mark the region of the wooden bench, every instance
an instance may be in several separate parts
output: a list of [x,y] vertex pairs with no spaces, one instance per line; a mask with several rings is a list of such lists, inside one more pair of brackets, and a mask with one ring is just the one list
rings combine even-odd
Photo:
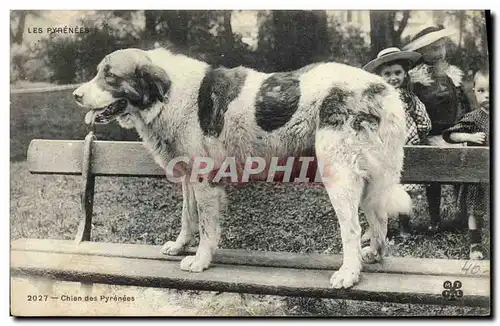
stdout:
[[[40,276],[51,279],[86,283],[98,283],[215,291],[278,295],[332,298],[409,303],[478,306],[488,306],[490,302],[490,261],[475,261],[386,257],[381,263],[364,265],[360,283],[349,290],[337,290],[329,287],[329,279],[333,271],[341,266],[341,255],[283,253],[221,249],[217,250],[212,268],[202,273],[190,273],[179,270],[179,262],[184,256],[167,256],[160,254],[160,246],[90,242],[95,177],[103,176],[164,177],[163,170],[158,167],[139,142],[97,141],[91,132],[85,141],[33,140],[28,150],[28,163],[30,172],[36,174],[55,174],[82,175],[82,212],[81,221],[74,241],[41,239],[18,239],[11,242],[11,271],[13,276],[35,277]],[[405,148],[405,163],[403,183],[426,183],[430,181],[444,183],[468,183],[489,182],[489,149],[477,147],[439,148],[421,146]],[[463,296],[452,298],[443,294],[445,281],[461,281]],[[190,248],[189,253],[193,253],[196,248]]]

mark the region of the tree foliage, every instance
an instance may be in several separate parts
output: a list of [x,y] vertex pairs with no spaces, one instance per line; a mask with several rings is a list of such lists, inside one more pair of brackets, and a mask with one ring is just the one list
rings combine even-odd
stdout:
[[326,60],[333,61],[342,63],[357,67],[361,67],[371,59],[370,49],[370,45],[366,42],[364,33],[359,28],[349,24],[344,24],[332,17],[329,24],[328,33],[330,41],[329,56]]
[[95,74],[95,70],[98,64],[106,54],[118,49],[136,46],[139,40],[139,35],[136,29],[128,23],[130,20],[124,17],[117,16],[112,12],[101,12],[100,14],[82,18],[81,25],[89,27],[90,32],[81,34],[75,37],[60,36],[45,40],[45,57],[48,65],[53,72],[51,78],[51,82],[62,83],[80,82],[89,79]]
[[[473,12],[454,11],[450,11],[449,14],[454,20],[459,22],[461,29],[459,32],[460,41],[457,45],[453,44],[449,44],[448,55],[450,62],[460,67],[470,75],[479,69],[483,66],[488,66],[488,44],[485,14],[477,11]],[[467,30],[465,27],[468,23],[472,28]]]
[[[370,11],[371,35],[365,35],[358,25],[328,16],[325,10],[292,11],[288,10],[261,10],[256,13],[258,29],[256,49],[252,49],[242,41],[242,36],[233,31],[232,18],[234,11],[226,10],[203,11],[199,10],[148,10],[144,11],[130,10],[97,11],[81,18],[79,24],[90,28],[90,33],[50,37],[31,47],[21,40],[27,17],[41,13],[34,11],[11,11],[11,82],[16,80],[47,81],[58,83],[69,83],[80,82],[91,78],[99,61],[107,54],[117,49],[131,47],[150,49],[158,45],[167,47],[217,66],[221,65],[229,67],[244,65],[264,71],[286,71],[296,69],[313,62],[322,61],[334,61],[360,67],[370,60],[383,48],[390,46],[400,46],[409,40],[400,38],[411,19],[411,11]],[[461,43],[450,50],[452,62],[462,67],[475,67],[487,57],[487,40],[484,16],[476,12],[450,11],[437,13],[434,18],[454,22],[461,26],[473,25],[472,29],[462,28]]]

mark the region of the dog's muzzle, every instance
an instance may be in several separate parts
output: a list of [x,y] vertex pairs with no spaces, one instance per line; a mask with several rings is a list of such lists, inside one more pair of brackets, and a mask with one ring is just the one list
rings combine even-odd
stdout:
[[116,101],[103,108],[93,109],[86,114],[85,119],[85,124],[90,125],[96,123],[104,123],[102,124],[108,123],[114,118],[119,115],[124,113],[124,111],[128,105],[128,101],[125,99],[120,99]]

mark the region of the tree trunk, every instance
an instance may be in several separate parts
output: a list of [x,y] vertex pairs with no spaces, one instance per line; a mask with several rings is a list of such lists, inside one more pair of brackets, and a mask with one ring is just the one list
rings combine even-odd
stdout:
[[290,11],[275,10],[272,14],[274,29],[275,52],[274,53],[274,65],[276,70],[292,70],[295,65],[295,58],[297,55],[294,50],[296,46],[295,41],[296,37],[295,34],[295,30],[293,22],[293,17],[294,13]]
[[326,18],[326,11],[288,11],[278,10],[273,12],[273,17],[275,48],[275,58],[274,62],[276,70],[287,71],[298,69],[310,63],[314,62],[319,55],[323,54],[328,47],[328,40]]
[[484,32],[481,37],[482,41],[481,41],[483,52],[485,57],[488,58],[488,63],[491,58],[490,59],[489,53],[491,53],[492,31],[493,28],[491,18],[491,13],[488,9],[483,12],[484,24],[485,22]]
[[328,20],[327,14],[325,10],[318,11],[313,11],[317,17],[317,21],[315,33],[317,46],[316,51],[316,55],[321,58],[323,56],[328,54],[330,43],[327,24],[328,25],[327,18]]
[[162,16],[166,21],[169,29],[168,33],[168,37],[171,42],[175,45],[179,46],[184,47],[188,45],[188,30],[189,16],[189,12],[185,10],[171,10],[167,11],[164,11]]
[[232,12],[231,10],[223,10],[222,13],[222,25],[223,29],[222,34],[223,39],[222,48],[221,47],[223,58],[222,63],[224,66],[228,66],[233,67],[241,64],[241,59],[238,55],[234,49],[235,44],[234,39],[231,22]]
[[144,11],[145,21],[145,36],[148,37],[152,37],[156,36],[156,30],[158,14],[158,11],[150,10],[146,10]]
[[461,49],[462,43],[463,32],[464,28],[465,20],[465,11],[458,11],[457,16],[458,14],[459,28],[459,34],[458,45],[458,49]]
[[24,32],[26,19],[27,15],[27,11],[20,11],[19,17],[19,21],[15,33],[11,33],[11,42],[14,44],[22,44],[23,38],[23,34]]
[[371,49],[371,57],[376,57],[379,52],[383,49],[394,45],[393,34],[394,36],[394,13],[387,11],[370,11],[370,27]]
[[[407,10],[403,12],[403,16],[402,20],[398,23],[398,28],[394,30],[392,42],[393,46],[398,47],[400,47],[401,43],[401,36],[408,23],[410,16],[411,12]],[[394,11],[393,16],[395,20],[395,16],[396,14]]]
[[257,13],[258,38],[257,48],[259,52],[264,52],[270,50],[271,46],[274,46],[274,38],[275,34],[274,31],[274,25],[272,21],[272,11],[260,10]]
[[347,22],[352,22],[352,10],[347,10]]
[[226,10],[224,11],[223,12],[223,20],[224,38],[225,50],[227,51],[231,51],[231,50],[234,46],[234,39],[231,22],[232,12],[231,10]]

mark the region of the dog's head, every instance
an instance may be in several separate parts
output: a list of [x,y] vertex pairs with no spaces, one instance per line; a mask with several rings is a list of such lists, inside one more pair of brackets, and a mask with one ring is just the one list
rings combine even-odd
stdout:
[[155,105],[166,100],[171,85],[171,81],[165,71],[151,61],[146,52],[138,49],[125,49],[116,51],[106,56],[97,67],[97,74],[92,80],[82,85],[72,93],[78,104],[85,108],[90,109],[85,118],[87,125],[94,122],[107,123],[116,118],[123,127],[132,127],[131,122],[133,117],[140,117],[144,120],[150,120],[151,116],[159,112],[150,112]]

